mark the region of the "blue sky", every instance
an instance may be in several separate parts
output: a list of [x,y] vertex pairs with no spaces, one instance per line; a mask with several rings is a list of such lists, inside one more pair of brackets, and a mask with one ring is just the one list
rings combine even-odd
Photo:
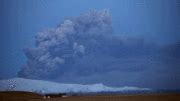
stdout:
[[34,47],[34,37],[36,33],[48,28],[54,27],[58,24],[62,22],[66,18],[77,16],[86,12],[92,9],[100,10],[106,8],[110,9],[110,14],[112,17],[112,25],[114,33],[119,34],[123,36],[128,36],[142,38],[150,42],[158,44],[167,44],[175,42],[180,39],[180,8],[178,0],[97,0],[50,0],[33,0],[29,1],[19,0],[14,1],[12,0],[1,0],[0,3],[1,13],[0,22],[1,20],[0,39],[1,50],[0,55],[0,66],[1,70],[0,73],[0,77],[4,78],[15,77],[17,73],[20,69],[26,62],[26,58],[22,50],[28,47]]

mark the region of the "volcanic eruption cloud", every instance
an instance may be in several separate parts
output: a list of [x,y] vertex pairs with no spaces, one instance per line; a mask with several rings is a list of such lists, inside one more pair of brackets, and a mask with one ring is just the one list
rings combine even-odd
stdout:
[[[177,75],[173,75],[173,69],[169,67],[177,68],[180,63],[173,60],[173,56],[169,55],[166,48],[161,48],[157,45],[147,42],[143,38],[133,37],[123,37],[119,34],[114,34],[111,23],[111,17],[108,10],[103,10],[99,11],[93,10],[86,13],[76,17],[65,19],[63,23],[59,24],[57,27],[48,29],[44,31],[38,33],[35,37],[35,48],[28,48],[24,49],[25,56],[27,57],[27,62],[21,69],[18,73],[19,77],[35,79],[53,80],[58,82],[79,83],[94,83],[101,82],[107,85],[118,86],[122,86],[126,85],[135,86],[156,87],[162,87],[162,83],[166,87],[180,84],[179,82],[174,83],[180,77]],[[172,57],[171,59],[167,60],[165,59],[166,57]],[[180,70],[176,69],[176,72],[180,72]],[[169,80],[171,84],[165,82]],[[160,78],[162,82],[158,82]],[[175,78],[177,79],[170,79]]]

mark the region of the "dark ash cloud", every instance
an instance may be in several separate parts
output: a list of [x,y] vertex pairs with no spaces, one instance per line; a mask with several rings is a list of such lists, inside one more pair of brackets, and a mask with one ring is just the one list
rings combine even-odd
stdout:
[[[174,70],[170,67],[176,68],[176,74],[180,72],[178,65],[179,58],[177,60],[176,56],[180,52],[176,50],[180,48],[177,44],[176,47],[172,52],[168,50],[169,48],[163,48],[155,44],[146,42],[143,38],[127,37],[123,37],[119,34],[114,34],[111,24],[111,17],[109,14],[108,10],[103,10],[101,11],[90,11],[85,14],[69,19],[65,19],[63,23],[54,28],[48,29],[44,31],[38,33],[35,37],[35,48],[28,48],[23,50],[27,58],[27,62],[26,63],[19,72],[18,75],[20,77],[38,79],[54,80],[58,82],[79,83],[94,83],[101,82],[113,86],[139,86],[143,87],[156,88],[162,87],[166,88],[170,86],[177,86],[180,82],[180,81],[175,83],[175,81],[180,80],[179,75],[173,75]],[[162,59],[164,57],[168,58],[170,60]],[[172,83],[165,83],[169,80]],[[177,80],[169,79],[171,78],[176,78]],[[149,75],[153,75],[150,78]],[[162,79],[159,82],[158,79]],[[172,46],[170,46],[170,50]]]

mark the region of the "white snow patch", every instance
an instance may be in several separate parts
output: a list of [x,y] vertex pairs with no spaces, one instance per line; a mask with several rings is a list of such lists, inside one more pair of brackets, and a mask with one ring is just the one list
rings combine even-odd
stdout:
[[70,84],[58,83],[46,81],[40,80],[35,80],[19,78],[15,78],[11,79],[5,80],[0,80],[0,91],[27,91],[34,92],[42,94],[51,93],[82,93],[99,92],[108,92],[117,91],[121,92],[128,91],[141,91],[152,90],[147,88],[129,87],[119,87],[117,88],[113,87],[109,87],[102,84],[101,83],[97,84],[88,85],[74,84]]

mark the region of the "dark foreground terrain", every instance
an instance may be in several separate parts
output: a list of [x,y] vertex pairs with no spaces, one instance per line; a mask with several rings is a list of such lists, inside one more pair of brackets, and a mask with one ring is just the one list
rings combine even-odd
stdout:
[[180,93],[172,94],[152,94],[130,95],[92,95],[86,96],[88,95],[82,96],[64,96],[58,95],[60,96],[55,96],[49,95],[45,97],[45,96],[34,93],[28,92],[0,92],[0,101],[180,101]]

